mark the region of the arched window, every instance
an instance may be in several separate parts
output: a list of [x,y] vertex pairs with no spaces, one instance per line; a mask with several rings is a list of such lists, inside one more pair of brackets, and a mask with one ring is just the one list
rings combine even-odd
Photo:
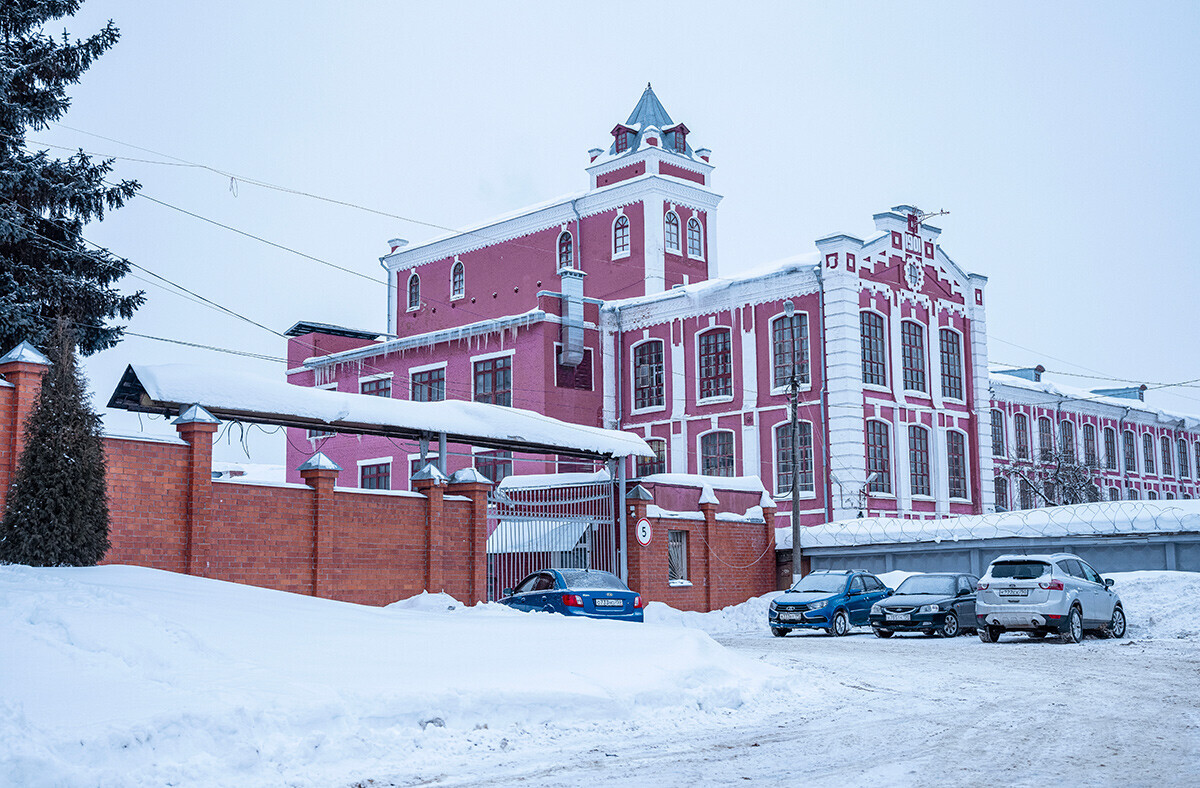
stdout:
[[465,294],[465,265],[460,261],[456,261],[452,267],[451,278],[451,299],[462,298]]
[[638,457],[636,463],[636,476],[641,477],[666,472],[666,454],[667,450],[665,440],[652,438],[645,441],[655,454],[654,458]]
[[950,430],[947,434],[947,466],[949,493],[950,498],[964,499],[968,498],[967,469],[964,433]]
[[866,422],[866,443],[867,453],[866,462],[867,488],[869,492],[890,494],[892,491],[890,475],[890,443],[888,426],[885,422],[871,420]]
[[1030,438],[1028,418],[1024,413],[1019,413],[1014,415],[1014,434],[1016,459],[1021,460],[1028,460],[1030,457]]
[[701,334],[698,339],[699,359],[699,399],[728,396],[732,395],[732,373],[731,336],[729,328],[717,328]]
[[633,347],[634,409],[642,409],[662,406],[665,402],[664,393],[664,356],[662,340],[647,340]]
[[1136,488],[1130,487],[1127,490],[1127,500],[1139,500],[1139,492]]
[[991,415],[992,453],[994,457],[1006,457],[1006,443],[1004,431],[1004,415],[1002,411],[993,408]]
[[910,472],[911,494],[915,496],[931,496],[930,458],[928,430],[922,426],[910,425],[908,429],[910,460]]
[[573,267],[573,240],[570,232],[563,231],[558,238],[558,265],[560,269]]
[[[790,420],[775,427],[776,469],[776,493],[781,496],[790,493],[793,473],[792,426]],[[797,445],[798,488],[799,493],[811,493],[815,490],[813,464],[812,423],[800,420],[797,424],[799,439]]]
[[[782,388],[789,385],[794,370],[798,385],[808,385],[810,381],[808,343],[808,315],[804,312],[795,312],[790,318],[785,315],[777,317],[771,323],[773,366],[773,387]],[[795,368],[793,371],[793,345],[795,349]]]
[[862,311],[860,315],[860,323],[863,382],[872,385],[887,386],[884,324],[883,315],[869,311]]
[[672,251],[676,253],[680,253],[680,231],[679,220],[676,214],[672,211],[667,213],[664,220],[665,234],[665,246],[668,251]]
[[1064,420],[1060,424],[1060,443],[1061,451],[1064,461],[1074,463],[1076,454],[1075,447],[1074,428],[1072,422]]
[[1127,473],[1137,473],[1138,471],[1135,434],[1131,431],[1126,429],[1123,434],[1124,459],[1125,465],[1124,471]]
[[1110,486],[1108,489],[1108,501],[1120,501],[1120,491],[1118,487],[1114,486]]
[[1111,470],[1115,470],[1117,466],[1116,431],[1110,427],[1104,427],[1105,467]]
[[688,256],[695,258],[703,257],[702,231],[700,222],[694,216],[687,221],[687,238]]
[[701,473],[705,475],[722,476],[734,476],[734,432],[726,430],[721,430],[708,433],[702,436],[700,441],[701,457]]
[[1052,459],[1054,451],[1053,447],[1052,424],[1051,420],[1046,417],[1040,417],[1038,421],[1039,433],[1039,456],[1041,460],[1046,461]]
[[1155,474],[1154,440],[1152,434],[1146,433],[1143,436],[1143,461],[1145,473],[1150,474]]
[[1089,423],[1083,425],[1083,444],[1084,464],[1090,467],[1098,467],[1098,461],[1095,426]]
[[1160,441],[1162,464],[1162,476],[1168,476],[1173,475],[1172,447],[1170,438],[1166,436],[1161,436]]
[[407,311],[414,311],[419,309],[421,297],[420,290],[420,280],[417,274],[414,272],[410,274],[407,285]]
[[951,329],[941,329],[939,333],[940,339],[940,353],[942,369],[941,373],[943,397],[961,400],[964,399],[961,342],[959,334]]
[[1187,440],[1179,439],[1177,443],[1179,474],[1179,478],[1184,479],[1190,477],[1190,466]]
[[629,233],[630,229],[629,220],[625,215],[619,215],[614,223],[613,232],[613,253],[614,257],[621,256],[629,254],[630,249],[629,242]]

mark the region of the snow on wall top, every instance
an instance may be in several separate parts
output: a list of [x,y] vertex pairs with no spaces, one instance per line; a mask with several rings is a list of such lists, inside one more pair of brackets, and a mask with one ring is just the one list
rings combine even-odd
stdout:
[[[1121,501],[1083,504],[981,515],[973,515],[932,520],[915,520],[896,518],[867,518],[838,521],[801,529],[801,548],[925,542],[959,541],[1021,537],[1051,537],[1188,532],[1200,532],[1200,501]],[[792,549],[791,527],[776,528],[776,549]]]
[[1000,388],[1005,387],[1041,393],[1049,397],[1046,404],[1053,404],[1060,399],[1091,402],[1123,411],[1127,409],[1152,416],[1162,423],[1170,423],[1183,421],[1186,429],[1200,429],[1200,416],[1170,412],[1151,407],[1141,400],[1094,394],[1090,391],[1044,380],[1039,382],[1004,373],[996,369],[990,369],[989,378],[993,392],[998,393]]
[[[441,433],[464,438],[509,442],[519,449],[521,444],[552,447],[615,456],[655,456],[643,439],[630,433],[571,424],[529,410],[465,401],[417,402],[311,388],[227,370],[183,364],[130,366],[119,392],[132,372],[148,397],[159,403],[197,403],[218,412],[275,417],[274,424],[285,418],[323,422],[336,430],[339,425],[377,426],[428,434]],[[115,394],[110,406],[122,407]]]
[[510,475],[505,477],[496,487],[500,490],[506,490],[527,489],[545,487],[559,487],[610,482],[612,478],[606,469],[591,473],[582,472],[572,473]]
[[730,491],[763,493],[767,492],[758,476],[721,477],[698,474],[661,473],[644,476],[640,479],[641,483],[651,483],[700,489],[707,487],[711,490],[725,490]]

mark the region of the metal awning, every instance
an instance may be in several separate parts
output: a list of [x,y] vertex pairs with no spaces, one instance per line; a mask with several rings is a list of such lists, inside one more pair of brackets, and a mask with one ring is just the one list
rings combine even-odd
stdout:
[[568,552],[578,547],[583,536],[592,524],[588,519],[568,519],[538,520],[524,519],[520,520],[501,520],[494,531],[488,536],[486,550],[488,554],[525,553]]
[[501,450],[539,454],[553,454],[601,460],[631,456],[654,457],[653,452],[641,437],[625,432],[573,424],[524,409],[457,400],[417,402],[291,385],[285,382],[219,369],[181,364],[128,366],[107,406],[130,411],[176,416],[189,405],[198,404],[222,420],[416,440],[435,440],[443,436],[447,442]]

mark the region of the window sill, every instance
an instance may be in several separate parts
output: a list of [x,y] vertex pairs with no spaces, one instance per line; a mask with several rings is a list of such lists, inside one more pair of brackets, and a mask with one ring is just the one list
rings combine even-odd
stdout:
[[707,405],[726,404],[734,401],[733,395],[723,395],[706,398],[698,398],[695,403],[699,406]]
[[625,259],[628,259],[631,255],[631,253],[627,251],[628,252],[617,253],[613,254],[611,259],[614,261]]
[[651,406],[643,408],[639,408],[631,409],[629,413],[630,416],[635,416],[654,413],[664,413],[667,409],[665,402],[663,405]]
[[671,587],[689,587],[693,586],[693,582],[686,580],[669,580],[667,584]]
[[451,295],[450,302],[461,300],[466,299],[465,293],[458,295]]
[[[771,396],[787,396],[790,392],[790,386],[786,385],[784,386],[773,386],[769,392]],[[811,382],[799,384],[798,391],[802,393],[810,392],[812,389]]]
[[[791,501],[792,499],[790,491],[786,492],[773,494],[773,499],[777,501]],[[801,491],[797,497],[801,500],[816,500],[816,495],[815,490],[808,492]]]
[[884,385],[865,383],[865,381],[862,385],[864,391],[869,391],[891,395],[893,393],[890,387]]
[[420,307],[419,306],[417,307],[410,307],[406,308],[406,313],[412,313],[420,311]]

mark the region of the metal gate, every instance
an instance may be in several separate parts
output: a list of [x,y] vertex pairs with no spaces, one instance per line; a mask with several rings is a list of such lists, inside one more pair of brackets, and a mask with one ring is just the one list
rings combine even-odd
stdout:
[[511,477],[490,492],[488,498],[488,535],[487,544],[488,600],[502,597],[504,589],[515,587],[528,574],[546,568],[589,568],[607,571],[620,575],[618,531],[615,524],[616,483],[611,480],[534,486],[522,484],[519,477]]

